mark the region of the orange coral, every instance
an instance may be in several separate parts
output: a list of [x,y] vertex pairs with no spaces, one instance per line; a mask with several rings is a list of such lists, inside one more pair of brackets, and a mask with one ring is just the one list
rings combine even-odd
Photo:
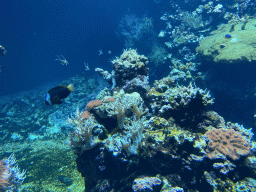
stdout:
[[242,136],[239,132],[237,132],[233,129],[212,129],[207,131],[205,135],[209,140],[208,147],[206,151],[208,158],[213,159],[220,158],[221,156],[225,156],[224,157],[228,156],[234,160],[238,160],[241,156],[248,155],[250,152],[250,145],[248,141],[244,138]]
[[106,103],[111,102],[115,102],[115,101],[114,97],[108,97],[110,98],[106,98],[104,102]]
[[99,106],[103,103],[102,102],[101,100],[93,100],[89,102],[86,106],[87,110],[89,111],[94,108]]
[[91,116],[90,112],[86,110],[82,112],[80,116],[83,120],[89,119]]
[[6,166],[3,160],[1,160],[0,163],[0,190],[8,185],[9,185],[9,171]]

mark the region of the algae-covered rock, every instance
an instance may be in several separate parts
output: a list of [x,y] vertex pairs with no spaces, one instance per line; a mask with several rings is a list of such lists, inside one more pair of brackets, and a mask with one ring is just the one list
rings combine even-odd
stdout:
[[248,20],[243,22],[226,24],[227,25],[222,25],[219,29],[213,32],[213,35],[207,37],[202,40],[199,47],[196,48],[197,52],[201,55],[202,59],[217,63],[237,64],[244,61],[251,62],[256,60],[256,32],[255,34],[256,26],[256,19]]

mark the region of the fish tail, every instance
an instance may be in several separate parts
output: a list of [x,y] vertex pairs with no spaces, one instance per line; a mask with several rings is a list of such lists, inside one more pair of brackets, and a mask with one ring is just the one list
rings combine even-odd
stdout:
[[70,92],[73,92],[75,89],[73,84],[69,84],[71,85],[67,85],[69,86],[67,87]]

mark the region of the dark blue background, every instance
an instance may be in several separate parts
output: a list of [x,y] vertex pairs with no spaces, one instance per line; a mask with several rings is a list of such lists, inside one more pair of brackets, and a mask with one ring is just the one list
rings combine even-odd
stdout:
[[[20,91],[32,89],[49,82],[60,79],[65,79],[79,73],[84,70],[84,62],[89,63],[91,70],[89,73],[93,75],[95,66],[110,70],[111,68],[110,59],[120,55],[123,49],[121,41],[116,37],[115,32],[122,17],[126,14],[130,12],[140,15],[147,15],[159,19],[161,10],[156,8],[162,4],[157,4],[152,0],[129,1],[125,0],[56,0],[46,1],[10,0],[1,4],[0,39],[0,45],[4,46],[8,54],[0,58],[1,71],[0,76],[0,95],[4,95]],[[61,54],[71,63],[67,66],[60,65],[55,59]],[[104,54],[100,56],[98,54],[98,49],[102,49]],[[108,49],[112,51],[111,55],[107,54]]]

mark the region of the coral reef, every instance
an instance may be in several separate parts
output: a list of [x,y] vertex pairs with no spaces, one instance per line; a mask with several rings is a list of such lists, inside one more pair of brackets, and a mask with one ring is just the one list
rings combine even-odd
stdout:
[[[167,119],[170,117],[174,118],[180,125],[185,126],[190,126],[191,128],[199,121],[195,119],[200,118],[199,114],[201,114],[206,106],[213,104],[213,99],[210,94],[208,90],[203,90],[191,84],[188,86],[181,86],[177,85],[177,86],[171,88],[167,89],[168,88],[170,86],[161,86],[162,88],[159,93],[153,86],[149,92],[149,96],[151,104],[151,109],[154,114],[158,114],[163,117]],[[159,90],[159,85],[157,85],[157,89]],[[168,89],[163,93],[161,91]]]
[[107,72],[105,72],[101,69],[97,68],[94,70],[97,72],[111,85],[113,90],[117,90],[122,89],[126,92],[138,92],[141,94],[145,94],[148,83],[148,71],[149,71],[147,66],[148,62],[148,59],[143,55],[139,55],[136,50],[132,49],[128,49],[130,50],[124,50],[123,54],[118,58],[118,57],[112,61],[113,66],[113,70],[111,74]]
[[[50,157],[45,154],[40,153],[40,159],[51,158],[51,163],[41,160],[40,165],[30,164],[35,167],[29,171],[33,174],[41,175],[45,177],[49,174],[44,170],[46,166],[41,165],[45,163],[50,166],[51,172],[54,176],[49,177],[54,181],[49,187],[52,191],[56,188],[73,191],[78,182],[80,187],[85,185],[86,191],[202,191],[209,191],[254,190],[253,183],[256,177],[255,168],[255,142],[252,141],[253,137],[252,129],[247,129],[238,123],[225,122],[224,118],[214,111],[208,111],[207,107],[211,105],[213,100],[208,91],[201,89],[193,84],[187,86],[175,84],[169,76],[155,82],[153,88],[148,86],[143,97],[137,92],[127,93],[120,88],[112,92],[102,87],[98,95],[92,93],[85,99],[83,93],[78,103],[69,102],[65,107],[56,109],[49,112],[41,113],[40,122],[44,119],[49,120],[49,125],[40,127],[39,132],[30,133],[28,137],[20,132],[14,132],[8,136],[16,139],[15,144],[26,138],[28,147],[33,143],[33,147],[29,147],[26,156],[30,158],[28,164],[34,161],[30,154],[34,152],[34,145],[39,139],[41,144],[49,137],[59,144],[50,143],[47,149],[47,154],[51,151]],[[239,143],[226,142],[235,148],[235,160],[228,154],[223,158],[208,158],[208,154],[212,152],[209,148],[211,141],[207,136],[210,131],[222,130],[232,131],[230,138],[239,140]],[[11,117],[16,121],[15,115],[19,109],[15,104],[12,108],[7,105],[0,110],[8,116],[4,119],[9,122]],[[68,137],[69,150],[62,146],[64,142],[54,139],[60,137],[64,140]],[[241,146],[243,141],[250,146],[249,152]],[[25,97],[21,100],[29,104],[24,106],[31,106],[29,98]],[[25,183],[29,191],[35,191],[29,184]],[[79,173],[73,174],[70,170],[74,171],[76,165]],[[48,179],[42,182],[45,190]],[[33,182],[32,178],[27,178],[29,183]],[[72,179],[73,183],[66,181],[64,179]],[[30,117],[35,122],[36,117]],[[70,161],[65,161],[68,155]],[[237,149],[244,149],[245,153]],[[85,178],[79,180],[80,175]],[[9,147],[4,147],[7,152]],[[81,86],[76,88],[83,90]],[[73,152],[76,156],[70,156]],[[54,148],[57,144],[58,150]],[[61,183],[61,186],[54,186]],[[68,104],[73,106],[68,108]],[[40,176],[36,179],[41,180]],[[5,137],[4,133],[0,132]]]
[[[230,32],[230,28],[231,28],[233,24],[227,24],[222,26],[217,30],[212,32],[213,35],[209,36],[205,38],[200,42],[200,46],[196,49],[199,54],[203,60],[210,61],[214,63],[229,64],[238,64],[242,62],[250,63],[256,60],[255,44],[256,39],[251,37],[254,35],[256,20],[252,19],[253,20],[249,20],[246,26],[246,30],[243,30],[242,27],[243,23],[238,23],[235,27],[234,31]],[[225,34],[230,34],[232,38],[224,38]]]
[[[214,101],[224,97],[212,97],[204,80],[211,76],[198,71],[203,68],[194,49],[200,41],[203,47],[198,48],[199,56],[211,64],[221,64],[216,67],[222,76],[224,63],[239,63],[243,61],[254,64],[253,42],[251,45],[248,37],[244,37],[247,33],[254,37],[252,32],[254,21],[247,19],[243,11],[254,4],[249,1],[230,0],[230,6],[219,1],[200,1],[200,5],[190,3],[190,13],[185,9],[190,1],[185,1],[180,8],[174,1],[168,3],[168,11],[161,18],[166,26],[158,35],[161,40],[157,41],[153,38],[153,20],[146,16],[139,18],[131,14],[123,18],[118,32],[129,48],[141,38],[144,42],[143,36],[150,34],[150,48],[144,43],[136,50],[132,49],[124,50],[120,56],[112,60],[112,72],[107,72],[100,68],[94,70],[100,75],[99,79],[87,78],[87,74],[73,77],[67,80],[77,85],[76,90],[63,104],[54,108],[47,108],[41,105],[41,91],[19,97],[14,100],[10,97],[0,108],[0,140],[2,141],[1,152],[4,155],[14,151],[20,161],[18,165],[26,166],[29,170],[29,176],[22,185],[23,191],[99,191],[110,192],[145,191],[168,192],[243,191],[256,191],[256,144],[253,140],[253,131],[237,123],[225,122],[224,118],[214,111]],[[243,42],[248,39],[249,46],[243,52],[251,51],[248,57],[237,51],[226,60],[222,58],[221,54]],[[12,156],[0,162],[1,173],[9,177],[9,172],[18,173],[16,163]],[[8,178],[8,182],[1,176],[0,183],[5,189],[10,182],[20,186],[24,179],[25,172],[20,172],[18,176]],[[227,26],[222,26],[211,36],[204,39],[214,27],[211,22],[219,23],[232,18],[237,18],[238,23],[231,21]],[[156,80],[153,85],[149,83],[149,59],[155,63],[151,74]],[[142,46],[144,53],[152,53],[147,57],[140,55]],[[227,92],[232,100],[233,95],[223,88],[221,96]],[[243,78],[236,78],[237,82],[243,85]],[[164,71],[167,77],[162,77],[163,72],[166,68],[171,71]],[[225,11],[233,10],[233,14]],[[220,79],[215,78],[213,84]],[[247,101],[245,94],[242,98]],[[10,171],[6,168],[9,163]],[[167,4],[167,0],[160,3]],[[233,61],[230,57],[237,57]],[[235,90],[237,85],[233,83]],[[234,118],[235,122],[241,122]]]
[[[114,90],[112,94],[104,90],[97,96],[104,102],[90,110],[91,117],[81,124],[88,126],[91,137],[83,137],[84,131],[75,131],[81,135],[81,141],[75,140],[71,133],[71,138],[76,141],[70,144],[78,156],[77,161],[78,169],[85,178],[85,186],[90,192],[98,189],[124,191],[187,191],[194,189],[201,191],[210,190],[228,191],[239,186],[238,181],[248,177],[255,178],[253,153],[254,149],[253,134],[251,129],[245,129],[242,125],[226,122],[219,114],[213,111],[207,111],[207,106],[213,104],[213,99],[208,91],[200,88],[191,83],[187,86],[181,85],[175,85],[171,77],[166,77],[155,82],[154,87],[147,87],[144,95],[134,91],[129,93],[119,88]],[[118,76],[124,80],[120,82],[125,82],[126,76]],[[114,73],[123,68],[115,68]],[[79,126],[75,125],[75,130],[80,130]],[[85,168],[89,163],[91,168]],[[84,139],[88,140],[86,145]],[[247,170],[245,174],[242,170]]]

